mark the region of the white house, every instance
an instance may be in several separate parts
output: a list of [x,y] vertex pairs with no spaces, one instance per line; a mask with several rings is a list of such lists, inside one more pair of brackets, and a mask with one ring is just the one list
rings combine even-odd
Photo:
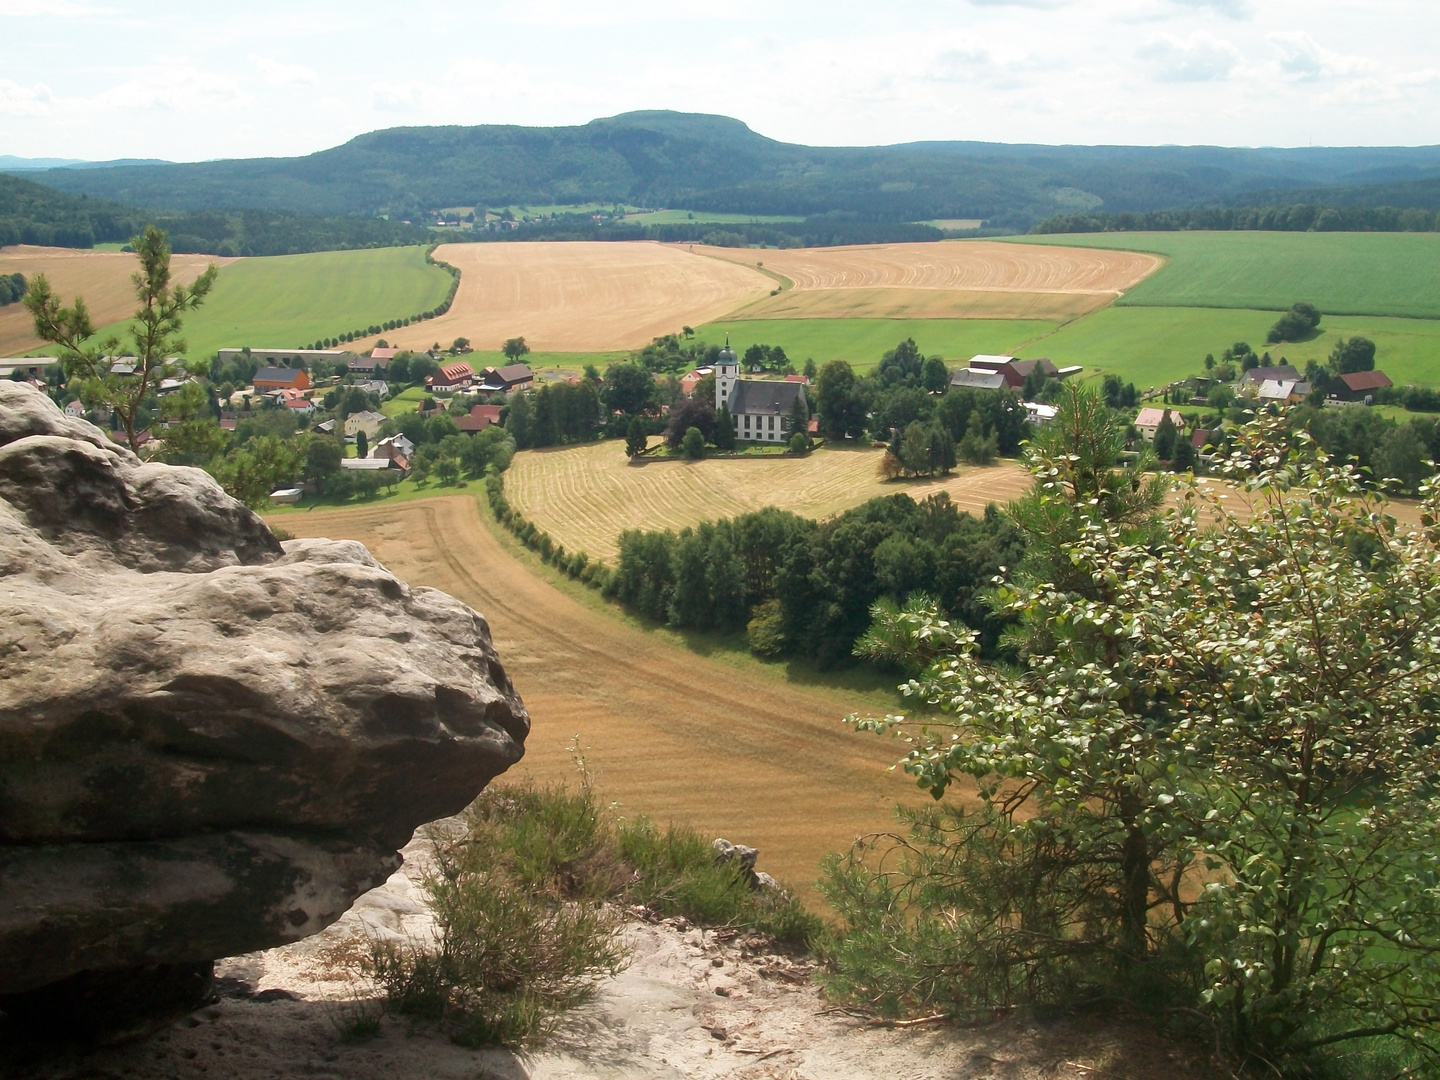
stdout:
[[790,435],[784,426],[798,398],[808,419],[810,411],[804,384],[795,382],[743,379],[739,378],[739,360],[727,341],[725,348],[721,350],[715,369],[717,412],[722,405],[728,406],[736,428],[737,439],[743,441],[785,442]]
[[1154,442],[1159,426],[1163,423],[1164,418],[1168,416],[1178,432],[1185,424],[1179,411],[1166,408],[1146,408],[1140,409],[1134,422],[1137,432],[1148,442]]

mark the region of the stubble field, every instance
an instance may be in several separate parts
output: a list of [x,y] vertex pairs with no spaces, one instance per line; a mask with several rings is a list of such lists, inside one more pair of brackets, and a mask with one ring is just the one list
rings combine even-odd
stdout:
[[734,318],[1018,318],[1063,321],[1105,306],[1157,270],[1162,262],[1156,256],[1128,251],[1090,250],[1049,246],[1024,246],[987,241],[953,241],[767,251],[694,246],[694,251],[710,258],[758,266],[793,282],[793,287],[734,312]]
[[960,509],[980,515],[989,502],[1006,503],[1029,489],[1030,475],[1009,460],[985,468],[963,467],[950,477],[886,483],[878,478],[875,467],[884,451],[858,448],[821,449],[804,458],[708,459],[696,462],[661,460],[630,464],[616,440],[579,447],[519,453],[506,476],[506,494],[513,505],[570,551],[583,550],[593,558],[614,560],[619,533],[628,529],[676,529],[773,506],[822,520],[879,495],[907,494],[918,500],[943,490]]
[[619,801],[619,813],[689,823],[708,836],[722,836],[760,848],[760,867],[808,892],[824,853],[845,849],[857,835],[890,828],[894,803],[923,798],[904,776],[886,771],[902,750],[894,741],[855,734],[839,722],[848,712],[885,709],[885,701],[835,689],[787,682],[780,666],[737,665],[701,656],[572,599],[536,573],[495,536],[472,495],[457,495],[395,504],[284,515],[281,525],[296,536],[360,540],[387,568],[412,585],[431,585],[459,597],[487,616],[499,654],[532,717],[524,761],[513,771],[549,783],[576,779],[567,744],[578,734],[603,799]]
[[[84,297],[95,326],[105,326],[130,314],[136,304],[130,277],[139,267],[134,254],[112,251],[94,251],[21,245],[0,249],[0,274],[23,273],[27,279],[43,273],[68,306],[77,294]],[[0,356],[12,356],[40,350],[42,343],[35,335],[31,316],[21,303],[0,306]],[[211,263],[224,267],[236,263],[235,259],[183,254],[172,256],[171,268],[175,282],[189,284]]]
[[463,277],[455,299],[446,315],[383,335],[392,344],[417,350],[465,336],[480,350],[495,349],[507,338],[523,336],[533,350],[583,352],[639,348],[657,336],[710,321],[769,292],[775,283],[756,270],[718,260],[700,258],[678,247],[646,242],[626,243],[588,242],[565,243],[521,242],[441,245],[434,257],[459,268]]

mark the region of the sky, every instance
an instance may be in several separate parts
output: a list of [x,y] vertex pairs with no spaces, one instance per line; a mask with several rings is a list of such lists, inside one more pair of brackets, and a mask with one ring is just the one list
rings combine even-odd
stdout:
[[1435,0],[826,0],[483,0],[394,3],[251,0],[225,5],[187,0],[0,0],[0,154],[97,160],[145,156],[179,161],[308,154],[374,129],[406,125],[479,124],[569,125],[640,108],[728,114],[771,138],[813,145],[868,145],[924,140],[1256,146],[1440,144],[1440,4]]

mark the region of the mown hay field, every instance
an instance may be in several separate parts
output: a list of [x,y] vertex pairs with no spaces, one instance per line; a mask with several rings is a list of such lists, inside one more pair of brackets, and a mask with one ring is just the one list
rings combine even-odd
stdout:
[[884,451],[866,448],[821,449],[803,458],[712,458],[696,462],[668,459],[630,463],[617,440],[583,446],[518,453],[506,477],[506,493],[513,505],[570,551],[585,550],[593,559],[614,560],[619,534],[628,529],[677,529],[774,506],[811,518],[824,519],[879,495],[907,494],[916,500],[944,491],[960,509],[980,514],[990,502],[1006,503],[1027,491],[1032,478],[1011,460],[982,468],[963,466],[950,477],[882,483],[876,469]]
[[439,318],[383,335],[393,344],[417,350],[465,336],[479,350],[498,349],[507,338],[524,337],[531,349],[560,352],[587,352],[639,348],[655,337],[718,318],[775,288],[775,282],[755,269],[693,255],[681,247],[647,242],[514,243],[442,244],[434,256],[462,270],[461,286],[449,311]]
[[[136,300],[130,278],[138,269],[138,261],[133,254],[114,251],[96,251],[19,245],[0,249],[0,274],[22,273],[28,279],[43,273],[68,305],[78,293],[84,297],[94,323],[101,326],[122,318],[134,310]],[[11,356],[40,351],[43,343],[35,336],[32,317],[21,303],[0,306],[0,356]],[[184,254],[172,257],[172,274],[177,282],[187,284],[200,274],[209,263],[229,268],[237,259]]]
[[764,251],[696,246],[693,250],[710,258],[755,265],[794,283],[778,295],[765,297],[731,315],[737,318],[869,317],[875,318],[1036,318],[1062,321],[1105,306],[1161,267],[1161,260],[1152,255],[1126,251],[1071,249],[1047,246],[1024,247],[990,241],[951,241]]
[[529,556],[519,556],[493,532],[473,494],[284,514],[276,523],[295,536],[358,540],[408,584],[438,587],[471,605],[487,617],[501,661],[527,706],[532,724],[523,759],[510,773],[553,784],[578,780],[568,743],[577,736],[602,799],[616,803],[616,812],[690,824],[708,837],[721,836],[760,848],[760,868],[799,888],[810,901],[823,855],[847,848],[858,835],[892,828],[894,804],[928,800],[905,775],[887,770],[904,749],[892,740],[857,734],[839,721],[849,712],[885,711],[888,698],[788,680],[785,665],[730,661],[697,655],[663,632],[641,630],[594,602],[585,604],[554,586]]
[[1131,288],[1118,303],[1123,306],[1250,308],[1279,311],[1300,300],[1316,304],[1324,313],[1440,318],[1440,233],[1356,233],[1196,232],[1128,232],[1097,234],[1071,234],[1012,238],[1015,246],[1035,245],[1151,252],[1169,260],[1163,270]]

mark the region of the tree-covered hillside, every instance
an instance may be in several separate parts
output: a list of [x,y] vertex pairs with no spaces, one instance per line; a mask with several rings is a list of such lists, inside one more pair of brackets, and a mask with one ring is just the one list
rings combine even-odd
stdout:
[[425,243],[431,238],[428,230],[400,222],[360,216],[322,216],[275,210],[143,210],[83,195],[71,195],[31,181],[0,173],[0,246],[20,243],[85,249],[99,243],[127,241],[150,222],[168,230],[174,251],[227,255],[277,255]]
[[144,206],[177,209],[262,208],[321,214],[415,216],[430,209],[459,206],[550,205],[607,202],[758,214],[812,215],[841,212],[878,222],[981,217],[1001,226],[1022,227],[1059,212],[1143,211],[1230,200],[1250,192],[1374,183],[1440,175],[1440,148],[1236,149],[1209,147],[1062,147],[954,142],[854,148],[809,147],[770,140],[728,117],[639,111],[574,127],[540,128],[509,126],[398,128],[374,132],[306,157],[48,171],[29,174],[57,189]]

